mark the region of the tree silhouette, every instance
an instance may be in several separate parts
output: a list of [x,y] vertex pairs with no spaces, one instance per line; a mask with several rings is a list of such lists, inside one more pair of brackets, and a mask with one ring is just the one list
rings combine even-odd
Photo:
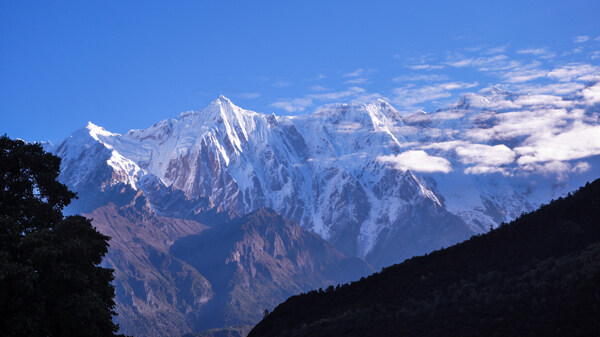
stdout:
[[113,279],[113,270],[98,266],[107,251],[109,237],[98,233],[87,218],[79,216],[64,217],[62,211],[76,195],[57,180],[60,167],[60,158],[45,152],[40,145],[10,139],[5,135],[0,138],[0,336],[114,336],[119,327],[111,321],[114,313],[114,288],[110,283]]

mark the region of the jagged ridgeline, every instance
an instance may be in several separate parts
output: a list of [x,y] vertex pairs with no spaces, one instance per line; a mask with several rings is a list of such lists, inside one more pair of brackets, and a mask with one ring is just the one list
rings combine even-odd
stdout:
[[564,199],[559,199],[484,235],[477,236],[457,245],[389,267],[365,279],[338,287],[292,297],[280,305],[251,331],[250,336],[519,336],[597,336],[600,332],[600,225],[600,178]]

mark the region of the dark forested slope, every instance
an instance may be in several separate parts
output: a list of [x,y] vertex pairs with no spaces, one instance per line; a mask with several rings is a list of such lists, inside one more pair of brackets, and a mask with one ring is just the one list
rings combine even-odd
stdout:
[[595,180],[568,197],[559,199],[484,235],[474,237],[460,244],[386,268],[381,272],[351,284],[292,297],[280,305],[251,331],[250,336],[501,336],[511,335],[580,336],[598,335],[600,331],[600,231],[600,180]]

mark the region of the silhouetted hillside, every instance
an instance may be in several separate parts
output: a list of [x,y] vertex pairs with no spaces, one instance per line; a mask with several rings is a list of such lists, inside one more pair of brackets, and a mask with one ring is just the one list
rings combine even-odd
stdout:
[[590,336],[600,334],[600,229],[600,180],[595,180],[568,197],[559,199],[487,234],[474,237],[460,244],[386,268],[381,272],[351,284],[292,297],[280,305],[251,331],[250,336],[518,336]]
[[239,326],[234,326],[222,328],[213,329],[209,329],[202,332],[191,333],[183,335],[183,337],[246,337],[250,330],[251,330],[252,326],[246,325]]

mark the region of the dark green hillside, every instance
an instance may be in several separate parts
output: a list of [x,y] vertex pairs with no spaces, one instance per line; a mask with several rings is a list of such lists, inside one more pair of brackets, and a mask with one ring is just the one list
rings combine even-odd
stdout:
[[600,180],[595,180],[572,195],[555,201],[506,225],[485,235],[474,237],[460,244],[386,268],[381,272],[351,284],[292,297],[280,305],[251,331],[250,336],[515,336],[585,336],[600,335]]

